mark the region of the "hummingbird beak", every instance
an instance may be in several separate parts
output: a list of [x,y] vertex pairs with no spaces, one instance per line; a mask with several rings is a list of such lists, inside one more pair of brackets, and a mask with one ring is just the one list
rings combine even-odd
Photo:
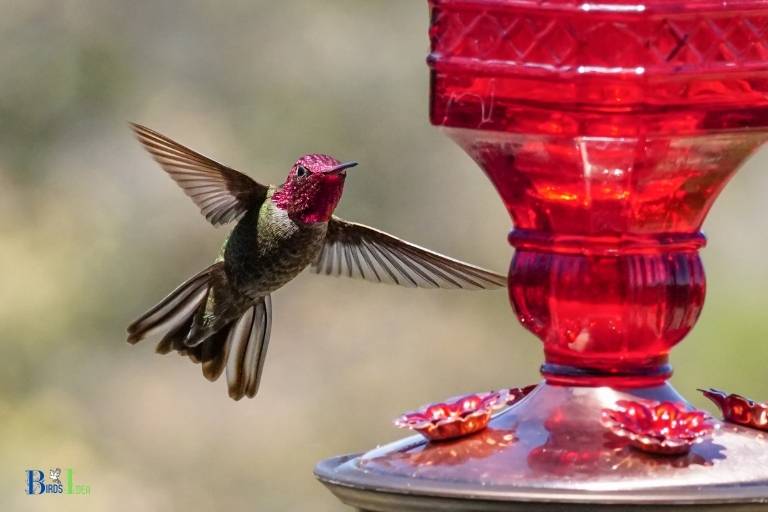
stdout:
[[338,165],[328,170],[324,171],[324,174],[337,174],[349,168],[357,166],[359,162],[353,161],[348,161],[350,162],[345,162]]

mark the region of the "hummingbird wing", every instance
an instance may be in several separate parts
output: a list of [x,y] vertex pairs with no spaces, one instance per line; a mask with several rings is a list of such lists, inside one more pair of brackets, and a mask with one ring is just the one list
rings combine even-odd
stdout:
[[236,219],[250,208],[264,201],[269,187],[258,183],[249,177],[202,155],[145,126],[131,123],[131,127],[144,147],[171,177],[195,203],[209,222],[214,225],[226,224]]
[[489,289],[506,286],[507,277],[448,257],[413,244],[371,227],[346,221],[334,216],[329,222],[325,243],[319,255],[312,265],[314,272],[329,275],[361,278],[369,281],[395,284],[408,287],[431,288]]

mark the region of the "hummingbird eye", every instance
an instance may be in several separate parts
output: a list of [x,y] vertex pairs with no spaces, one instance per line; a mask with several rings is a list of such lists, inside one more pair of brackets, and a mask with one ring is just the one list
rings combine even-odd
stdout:
[[296,176],[300,178],[305,176],[310,173],[309,172],[307,168],[301,165],[297,167]]

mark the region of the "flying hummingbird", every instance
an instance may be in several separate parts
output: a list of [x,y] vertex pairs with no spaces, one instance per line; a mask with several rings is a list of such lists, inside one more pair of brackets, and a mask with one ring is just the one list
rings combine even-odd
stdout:
[[447,257],[415,245],[373,228],[336,217],[332,214],[341,198],[347,170],[355,166],[357,162],[343,162],[324,154],[305,154],[294,163],[284,183],[279,186],[265,186],[235,170],[206,157],[149,128],[132,123],[137,138],[160,165],[195,203],[209,222],[215,226],[237,221],[215,262],[183,283],[128,327],[128,341],[132,344],[151,336],[161,338],[155,350],[163,355],[173,350],[202,364],[203,376],[214,382],[226,368],[229,396],[236,400],[257,394],[271,331],[271,294],[294,278],[308,265],[317,273],[350,277],[411,287],[435,288],[489,289],[506,286],[506,277]]

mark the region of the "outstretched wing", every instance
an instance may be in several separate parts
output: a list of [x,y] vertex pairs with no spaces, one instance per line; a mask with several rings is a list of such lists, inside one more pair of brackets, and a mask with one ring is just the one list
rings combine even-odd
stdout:
[[240,172],[225,166],[194,151],[149,128],[132,123],[131,126],[142,145],[195,203],[209,222],[215,225],[225,224],[236,219],[251,207],[263,201],[267,194],[268,187],[260,184]]
[[448,257],[421,247],[365,225],[349,222],[334,216],[329,223],[324,247],[312,266],[314,272],[329,275],[361,278],[369,281],[395,284],[408,287],[435,288],[488,289],[506,286],[507,277]]

